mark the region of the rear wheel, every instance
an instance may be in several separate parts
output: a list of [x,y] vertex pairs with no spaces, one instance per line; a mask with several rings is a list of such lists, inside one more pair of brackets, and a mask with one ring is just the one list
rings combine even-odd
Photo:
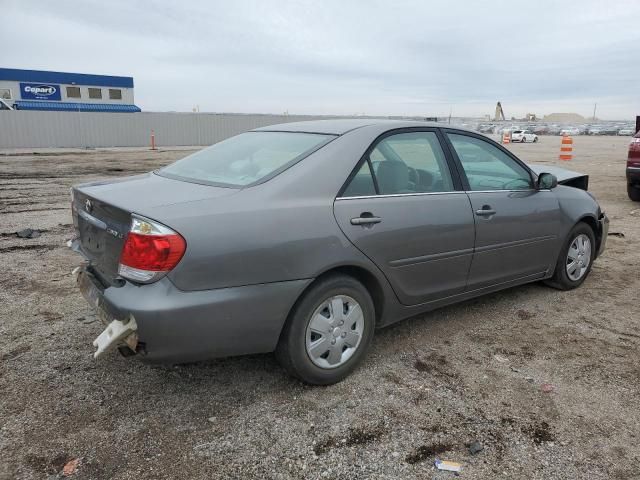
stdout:
[[533,142],[534,143],[538,142],[538,137],[536,137],[538,136],[534,137]]
[[523,135],[521,142],[522,143],[526,143],[526,136]]
[[574,226],[569,234],[561,251],[556,265],[553,277],[545,282],[549,285],[560,290],[568,290],[576,288],[582,284],[590,272],[595,255],[595,238],[594,233],[590,226],[585,223],[581,222]]
[[276,350],[276,357],[283,367],[291,374],[309,384],[326,385],[339,382],[351,373],[363,359],[373,336],[375,324],[375,312],[372,299],[365,287],[354,278],[344,275],[332,275],[318,281],[310,288],[298,302],[291,313],[282,334]]
[[627,186],[627,191],[629,198],[633,201],[640,202],[640,186],[633,185],[628,183]]

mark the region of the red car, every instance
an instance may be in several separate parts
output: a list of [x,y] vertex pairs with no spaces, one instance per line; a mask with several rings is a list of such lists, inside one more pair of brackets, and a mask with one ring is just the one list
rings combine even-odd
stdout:
[[627,190],[629,198],[633,201],[640,201],[640,131],[635,134],[629,146],[629,148],[626,171],[627,183]]

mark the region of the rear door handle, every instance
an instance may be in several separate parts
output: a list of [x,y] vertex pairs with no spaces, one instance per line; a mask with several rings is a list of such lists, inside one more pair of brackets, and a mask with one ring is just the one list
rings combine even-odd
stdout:
[[492,209],[488,206],[484,206],[482,209],[476,210],[476,215],[481,216],[491,216],[496,214],[496,211]]
[[381,222],[382,220],[380,217],[370,216],[361,217],[363,216],[359,217],[353,218],[349,222],[353,225],[363,225],[376,224]]

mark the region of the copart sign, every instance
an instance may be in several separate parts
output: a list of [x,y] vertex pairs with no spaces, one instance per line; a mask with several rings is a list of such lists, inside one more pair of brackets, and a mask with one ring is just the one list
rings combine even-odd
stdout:
[[56,84],[20,83],[21,99],[50,100],[61,100],[60,86]]

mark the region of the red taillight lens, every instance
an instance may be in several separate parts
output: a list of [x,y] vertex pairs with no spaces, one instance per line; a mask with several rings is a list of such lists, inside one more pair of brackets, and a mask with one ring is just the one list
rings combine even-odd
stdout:
[[130,230],[122,250],[119,268],[119,274],[123,277],[141,283],[150,283],[158,280],[178,264],[186,250],[186,243],[183,237],[171,229],[154,221],[133,215]]
[[178,234],[168,235],[146,235],[135,233],[129,233],[121,255],[120,263],[130,267],[142,270],[158,272],[163,271],[169,271],[175,267],[182,257],[186,248],[185,240]]
[[640,138],[633,138],[629,146],[628,157],[627,162],[627,166],[634,167],[640,167]]

